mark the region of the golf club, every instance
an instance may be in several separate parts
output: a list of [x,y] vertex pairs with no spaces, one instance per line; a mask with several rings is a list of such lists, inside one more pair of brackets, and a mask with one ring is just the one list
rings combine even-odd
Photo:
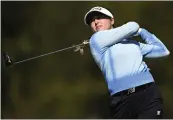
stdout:
[[21,63],[35,59],[45,56],[60,52],[73,48],[75,48],[74,51],[75,52],[80,51],[81,55],[85,54],[84,53],[84,50],[83,49],[86,44],[89,44],[89,41],[88,40],[84,40],[84,42],[80,44],[71,46],[66,48],[61,49],[51,52],[47,53],[37,56],[26,59],[19,61],[13,62],[13,61],[10,57],[7,52],[3,52],[3,58],[5,62],[5,66],[7,67]]

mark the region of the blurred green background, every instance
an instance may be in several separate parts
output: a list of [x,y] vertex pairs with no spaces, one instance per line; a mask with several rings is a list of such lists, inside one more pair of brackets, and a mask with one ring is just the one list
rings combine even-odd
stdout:
[[[17,61],[49,52],[83,42],[84,39],[88,39],[92,34],[89,28],[84,23],[83,19],[86,12],[91,8],[95,6],[102,6],[107,8],[112,12],[115,17],[115,26],[119,26],[129,21],[136,21],[141,27],[145,28],[156,35],[167,47],[171,53],[169,57],[157,59],[145,59],[162,93],[164,100],[164,118],[173,118],[173,107],[172,103],[173,99],[173,71],[172,67],[173,55],[173,2],[154,2],[150,1],[144,2],[120,2],[116,1],[106,2],[94,2],[90,1],[86,2],[79,1],[74,2],[46,1],[1,1],[1,51],[7,51],[12,58],[12,59]],[[33,119],[31,118],[40,119],[45,118],[49,119],[53,118],[57,119],[70,118],[109,118],[109,95],[105,81],[102,74],[93,59],[90,53],[89,47],[85,47],[84,54],[82,57],[79,53],[74,53],[72,49],[70,50],[51,55],[6,68],[1,58],[1,118],[11,118],[16,119],[23,118]]]

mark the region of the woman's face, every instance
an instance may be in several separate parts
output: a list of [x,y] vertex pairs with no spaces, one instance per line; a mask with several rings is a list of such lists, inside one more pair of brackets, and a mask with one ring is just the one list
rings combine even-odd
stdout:
[[106,17],[104,16],[106,15],[101,15],[103,16],[94,16],[91,21],[90,24],[90,26],[93,32],[96,32],[104,30],[108,30],[112,28],[113,28],[114,20],[114,19]]

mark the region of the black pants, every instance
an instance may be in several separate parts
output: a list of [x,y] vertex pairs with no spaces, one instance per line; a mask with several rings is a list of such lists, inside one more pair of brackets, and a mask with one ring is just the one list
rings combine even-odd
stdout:
[[150,84],[143,86],[140,90],[140,87],[137,88],[135,92],[131,93],[127,93],[127,91],[123,93],[124,92],[117,93],[119,94],[114,94],[110,99],[110,106],[111,118],[114,119],[153,119],[162,119],[163,115],[163,102],[161,94],[158,88],[155,83]]

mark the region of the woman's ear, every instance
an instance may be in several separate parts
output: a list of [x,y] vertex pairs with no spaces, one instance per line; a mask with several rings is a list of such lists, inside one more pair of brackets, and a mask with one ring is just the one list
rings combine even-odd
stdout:
[[111,18],[111,25],[114,25],[114,20],[115,19]]

